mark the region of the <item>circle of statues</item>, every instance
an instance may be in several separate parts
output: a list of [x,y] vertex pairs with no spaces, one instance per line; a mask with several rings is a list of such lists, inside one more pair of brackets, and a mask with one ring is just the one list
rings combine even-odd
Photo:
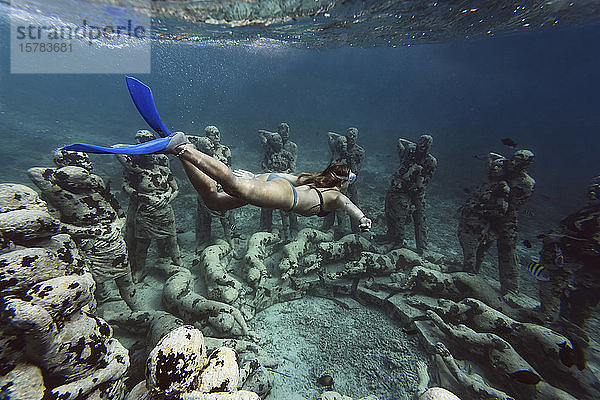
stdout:
[[[247,324],[255,314],[271,305],[324,291],[330,296],[350,296],[392,312],[408,333],[417,335],[431,360],[406,367],[415,373],[415,400],[467,399],[599,399],[600,386],[586,362],[592,341],[585,328],[600,299],[600,176],[592,179],[588,188],[588,205],[562,219],[552,231],[539,234],[543,242],[538,261],[519,255],[519,219],[537,183],[528,172],[536,156],[528,149],[516,149],[510,156],[490,152],[485,158],[486,180],[470,190],[458,211],[457,234],[464,256],[460,262],[430,250],[426,194],[439,162],[431,153],[434,137],[424,133],[414,142],[401,137],[397,143],[399,165],[380,204],[362,204],[386,232],[362,234],[356,218],[345,225],[345,214],[339,211],[326,214],[319,229],[303,226],[294,212],[278,210],[281,223],[273,222],[273,209],[261,208],[255,232],[245,236],[235,220],[242,220],[238,211],[213,212],[198,195],[194,200],[195,256],[182,255],[177,234],[178,211],[172,204],[181,193],[176,170],[172,170],[167,155],[115,155],[122,168],[122,193],[130,202],[125,213],[108,184],[96,174],[87,154],[56,150],[53,156],[54,167],[31,167],[26,173],[41,195],[24,185],[0,184],[0,260],[2,392],[6,399],[215,399],[248,400],[268,397],[277,364],[258,344],[260,340]],[[369,161],[356,127],[349,127],[344,135],[328,132],[329,164],[344,163],[359,177],[344,190],[348,199],[357,206],[368,188],[361,176]],[[259,165],[263,173],[296,174],[299,150],[285,121],[273,131],[258,130],[258,140],[264,151]],[[221,142],[220,130],[211,124],[200,136],[188,135],[188,140],[200,151],[232,167],[232,150]],[[150,307],[138,288],[152,273],[162,276],[162,308]],[[486,255],[496,242],[499,288],[481,275]],[[126,349],[113,335],[113,327],[145,339],[137,349]],[[538,284],[538,300],[522,292],[522,271],[528,271]],[[321,400],[350,399],[328,387],[321,392]],[[135,134],[136,144],[154,139],[153,133],[142,129]],[[219,221],[223,234],[215,235],[212,230],[213,217]],[[413,221],[414,243],[406,234],[406,225]],[[123,301],[121,309],[105,305]],[[199,274],[203,288],[195,284]],[[157,257],[150,250],[154,241]]]

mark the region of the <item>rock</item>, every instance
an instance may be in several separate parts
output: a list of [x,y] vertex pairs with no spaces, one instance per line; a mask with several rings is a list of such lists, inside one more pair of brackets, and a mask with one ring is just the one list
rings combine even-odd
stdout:
[[434,387],[427,390],[424,394],[419,397],[419,400],[460,400],[460,398],[455,395],[447,390],[442,388]]

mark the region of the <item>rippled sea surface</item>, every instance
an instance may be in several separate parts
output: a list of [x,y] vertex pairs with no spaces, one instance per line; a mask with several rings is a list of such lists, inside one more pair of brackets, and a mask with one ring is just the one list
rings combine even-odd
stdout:
[[[401,46],[529,31],[556,29],[596,21],[600,16],[600,2],[593,0],[515,1],[381,1],[279,0],[217,1],[190,1],[82,0],[88,9],[102,8],[108,5],[140,10],[153,17],[153,37],[158,40],[172,39],[198,42],[218,40],[250,40],[261,38],[280,40],[299,47],[376,46]],[[19,1],[19,6],[28,12],[43,15],[52,10],[60,16],[61,0],[50,2],[39,0]]]

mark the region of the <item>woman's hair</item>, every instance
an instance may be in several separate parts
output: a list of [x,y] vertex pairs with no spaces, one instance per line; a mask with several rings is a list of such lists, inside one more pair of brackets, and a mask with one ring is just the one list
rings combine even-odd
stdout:
[[330,164],[323,172],[307,173],[300,173],[294,185],[297,186],[312,184],[316,187],[324,188],[322,187],[330,187],[341,186],[343,183],[348,181],[348,179],[344,179],[339,177],[349,177],[350,169],[346,164],[339,163],[337,164]]

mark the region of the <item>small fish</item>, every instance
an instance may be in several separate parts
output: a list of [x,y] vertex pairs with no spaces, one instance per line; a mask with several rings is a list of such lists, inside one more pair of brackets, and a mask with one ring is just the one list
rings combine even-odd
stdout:
[[574,349],[567,345],[568,342],[563,342],[558,345],[560,349],[559,352],[559,358],[562,364],[569,368],[573,366],[577,363],[576,357],[576,353]]
[[265,367],[265,369],[271,372],[273,372],[286,377],[291,378],[293,377],[288,374],[275,370],[271,368]]
[[589,343],[589,338],[585,332],[578,326],[567,320],[565,321],[562,317],[560,322],[566,326],[567,325],[570,327],[559,332],[563,334],[571,343],[574,354],[574,363],[580,371],[584,370],[587,362],[586,357],[584,345],[582,343]]
[[325,374],[317,379],[317,383],[322,386],[329,387],[333,386],[334,382],[333,377],[332,377],[329,375]]
[[509,138],[504,138],[502,139],[501,140],[502,144],[506,145],[507,146],[513,147],[513,148],[517,147],[517,144],[513,139]]
[[464,193],[469,194],[471,194],[471,189],[467,188],[465,188],[463,189]]
[[525,239],[523,241],[523,245],[527,248],[532,248],[532,244],[529,240]]
[[483,161],[487,161],[488,157],[489,157],[488,154],[475,154],[472,156],[478,160]]
[[531,260],[525,260],[520,263],[528,270],[530,274],[538,280],[546,282],[551,280],[550,275],[543,265]]
[[508,374],[510,378],[520,383],[531,385],[536,385],[542,380],[540,376],[533,372],[529,370],[520,370]]
[[558,244],[555,244],[555,257],[554,259],[555,265],[563,265],[564,263],[564,256],[562,250]]
[[534,217],[535,215],[535,214],[532,210],[528,209],[523,209],[522,212],[524,215],[531,217]]
[[402,330],[405,334],[410,335],[416,335],[419,331],[416,329],[411,329],[403,328]]

